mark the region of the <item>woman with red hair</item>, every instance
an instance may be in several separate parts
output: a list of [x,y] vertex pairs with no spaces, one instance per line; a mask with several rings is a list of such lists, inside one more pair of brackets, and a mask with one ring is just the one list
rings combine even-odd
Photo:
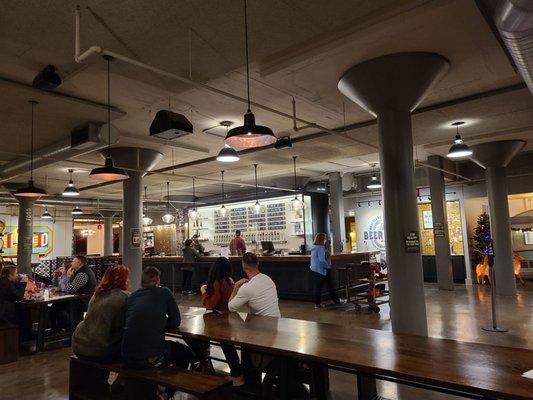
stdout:
[[77,327],[72,338],[72,344],[73,352],[79,357],[96,361],[108,361],[117,360],[120,356],[121,345],[126,309],[126,303],[129,295],[127,291],[129,284],[129,269],[123,265],[114,265],[107,269],[90,301],[85,318]]

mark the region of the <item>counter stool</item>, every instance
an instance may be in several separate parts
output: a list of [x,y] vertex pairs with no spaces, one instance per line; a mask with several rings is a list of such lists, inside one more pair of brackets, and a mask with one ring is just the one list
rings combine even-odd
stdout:
[[352,269],[355,266],[352,264],[346,264],[346,265],[338,267],[337,268],[338,274],[339,286],[344,286],[345,296],[346,303],[350,301],[350,292],[349,294],[351,282],[350,277]]

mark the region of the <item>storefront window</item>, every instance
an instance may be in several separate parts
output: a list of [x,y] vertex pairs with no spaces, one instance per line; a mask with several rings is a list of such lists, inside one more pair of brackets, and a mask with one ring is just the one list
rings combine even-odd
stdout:
[[[451,255],[463,255],[464,251],[461,222],[461,215],[460,206],[458,201],[447,201],[447,213],[448,227]],[[418,211],[420,230],[420,234],[422,255],[435,255],[435,247],[433,231],[433,224],[430,203],[418,204]]]

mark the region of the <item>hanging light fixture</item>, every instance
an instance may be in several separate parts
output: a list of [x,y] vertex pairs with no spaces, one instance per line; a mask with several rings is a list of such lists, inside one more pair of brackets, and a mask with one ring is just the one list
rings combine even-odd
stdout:
[[19,189],[13,194],[17,197],[21,197],[38,198],[42,196],[47,196],[47,193],[44,189],[36,187],[33,180],[33,158],[34,136],[34,106],[39,102],[32,100],[28,101],[31,105],[31,142],[30,147],[30,178],[27,186]]
[[255,184],[255,195],[256,201],[254,205],[254,210],[256,214],[259,214],[261,210],[261,206],[258,200],[258,187],[257,170],[258,164],[254,164]]
[[104,167],[95,168],[90,172],[89,177],[94,179],[106,181],[116,181],[128,179],[129,177],[125,170],[115,167],[110,154],[111,144],[111,115],[110,92],[110,62],[113,57],[106,55],[103,56],[107,63],[107,110],[108,144],[108,151],[105,159],[105,163]]
[[294,180],[294,188],[295,194],[294,199],[291,200],[293,210],[297,211],[302,209],[303,205],[302,201],[298,198],[297,193],[297,183],[296,166],[296,162],[297,156],[293,156],[293,160]]
[[146,211],[147,193],[147,188],[145,185],[144,190],[144,197],[145,201],[143,205],[143,218],[142,216],[143,225],[146,226],[151,225],[153,221],[151,218],[146,215]]
[[[225,144],[218,154],[215,160],[222,162],[234,162],[239,161],[240,158],[236,150],[227,144]],[[221,121],[219,125],[226,127],[226,136],[229,128],[233,123],[230,121]]]
[[450,148],[447,157],[453,159],[457,159],[466,157],[472,155],[473,153],[470,147],[464,143],[459,132],[459,126],[465,123],[461,121],[452,123],[452,126],[456,126],[456,134],[455,138],[454,143]]
[[221,191],[222,199],[222,204],[219,210],[220,215],[224,218],[225,217],[227,213],[227,209],[224,204],[225,200],[224,183],[224,172],[222,169],[221,174],[221,185],[222,193]]
[[41,216],[42,219],[52,219],[52,216],[47,209],[46,207],[45,210]]
[[166,214],[162,216],[162,219],[164,223],[168,224],[172,223],[175,219],[174,214],[173,216],[170,212],[170,206],[169,187],[169,183],[167,180],[167,209]]
[[74,171],[73,169],[68,169],[69,175],[70,175],[70,179],[67,186],[64,190],[62,194],[64,196],[70,197],[79,196],[79,192],[77,188],[75,187],[73,182],[72,175]]
[[195,178],[192,179],[193,198],[193,207],[189,212],[189,216],[192,220],[196,220],[198,217],[198,212],[196,206],[195,186]]
[[78,206],[76,205],[72,211],[72,215],[79,215],[83,214],[83,213],[82,209]]
[[232,129],[226,134],[225,143],[235,148],[254,148],[266,146],[273,144],[277,141],[277,139],[271,129],[265,126],[256,125],[254,115],[251,111],[250,88],[249,58],[248,39],[247,3],[247,0],[244,0],[244,19],[245,31],[246,63],[247,100],[247,104],[248,106],[246,114],[244,116],[244,125]]
[[379,189],[382,187],[381,183],[376,174],[374,171],[375,164],[372,165],[373,173],[373,174],[370,181],[367,185],[367,189],[372,189],[370,190]]

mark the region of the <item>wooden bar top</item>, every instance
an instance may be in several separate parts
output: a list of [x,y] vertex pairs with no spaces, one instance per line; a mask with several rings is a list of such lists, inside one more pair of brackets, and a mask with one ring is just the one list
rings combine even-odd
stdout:
[[[311,256],[307,255],[284,255],[282,256],[258,256],[260,262],[281,262],[285,263],[298,262],[309,262]],[[369,257],[370,253],[365,252],[363,253],[345,253],[332,255],[332,261],[341,261],[348,262],[359,259],[362,257]],[[153,256],[151,257],[144,257],[142,261],[165,262],[180,262],[184,259],[180,256]],[[198,259],[199,262],[213,262],[220,256],[203,256]],[[232,261],[238,261],[243,257],[239,256],[229,256],[228,258]]]
[[349,368],[366,373],[394,378],[501,399],[533,399],[533,381],[520,375],[533,368],[533,350],[504,347],[434,338],[397,334],[391,332],[284,318],[274,318],[232,313],[223,315],[207,314],[200,308],[184,308],[181,327],[169,332],[190,337],[203,338],[219,342],[241,345],[246,348],[273,354]]

